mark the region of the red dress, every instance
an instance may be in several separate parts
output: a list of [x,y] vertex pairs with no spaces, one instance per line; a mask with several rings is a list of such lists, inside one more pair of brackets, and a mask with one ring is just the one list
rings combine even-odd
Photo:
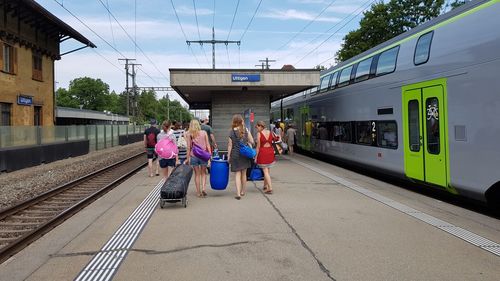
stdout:
[[[259,134],[260,142],[259,152],[257,158],[257,164],[261,165],[265,165],[274,163],[275,160],[274,149],[272,146],[272,134],[270,131],[269,136],[267,140],[264,135],[261,131]],[[269,147],[264,147],[265,143],[269,143]]]

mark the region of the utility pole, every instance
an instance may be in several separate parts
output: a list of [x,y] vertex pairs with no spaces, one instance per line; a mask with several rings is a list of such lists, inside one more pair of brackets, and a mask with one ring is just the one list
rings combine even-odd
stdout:
[[130,64],[132,67],[132,75],[131,73],[132,78],[132,82],[133,98],[132,115],[134,118],[134,122],[136,122],[136,118],[137,100],[137,94],[136,75],[136,71],[135,66],[139,66],[142,64]]
[[264,61],[265,63],[265,67],[266,67],[265,69],[270,69],[270,68],[269,62],[276,62],[276,60],[269,60],[266,56],[266,59],[264,60],[259,60],[259,62],[262,62],[262,66],[264,70]]
[[239,46],[241,43],[241,41],[237,41],[219,40],[215,40],[215,34],[214,27],[212,27],[212,40],[199,40],[195,41],[187,40],[186,42],[188,46],[192,43],[199,43],[201,46],[204,43],[212,44],[212,69],[215,69],[215,44],[225,44],[226,46],[231,43],[235,43]]
[[125,58],[123,59],[118,59],[119,61],[123,60],[125,61],[126,79],[126,85],[127,103],[127,108],[126,115],[128,118],[129,114],[129,109],[130,105],[129,96],[129,61],[133,61],[136,59],[131,59]]
[[263,71],[265,68],[264,62],[260,63],[262,64],[256,65],[254,66],[259,67],[261,67]]
[[169,110],[170,112],[169,107],[169,103],[170,103],[169,99],[169,95],[167,92],[167,120],[170,120]]

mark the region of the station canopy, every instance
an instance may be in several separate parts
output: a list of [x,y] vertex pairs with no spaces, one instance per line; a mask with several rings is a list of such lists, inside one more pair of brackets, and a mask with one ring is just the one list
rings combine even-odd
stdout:
[[191,109],[210,109],[212,105],[212,95],[222,93],[234,93],[235,100],[242,95],[250,95],[254,94],[261,95],[267,95],[270,102],[292,95],[319,85],[320,70],[315,69],[297,69],[289,70],[271,69],[267,70],[245,69],[186,69],[170,68],[170,77],[171,87],[189,104]]

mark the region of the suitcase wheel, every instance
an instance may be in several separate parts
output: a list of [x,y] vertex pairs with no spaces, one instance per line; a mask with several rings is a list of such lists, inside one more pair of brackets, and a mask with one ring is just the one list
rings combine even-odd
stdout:
[[165,205],[165,202],[162,200],[160,200],[160,208],[163,209]]

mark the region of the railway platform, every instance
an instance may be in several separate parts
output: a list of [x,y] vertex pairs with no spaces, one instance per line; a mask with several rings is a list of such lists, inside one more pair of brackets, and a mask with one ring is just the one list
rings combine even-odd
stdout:
[[29,246],[19,253],[0,265],[0,280],[345,280],[498,280],[500,273],[500,221],[363,175],[300,155],[282,157],[272,171],[274,195],[265,195],[261,190],[262,182],[248,183],[246,195],[240,200],[235,200],[234,181],[230,181],[228,189],[224,191],[208,190],[208,198],[196,198],[193,180],[190,186],[187,209],[179,203],[167,205],[163,210],[158,205],[159,177],[149,178],[144,169]]

